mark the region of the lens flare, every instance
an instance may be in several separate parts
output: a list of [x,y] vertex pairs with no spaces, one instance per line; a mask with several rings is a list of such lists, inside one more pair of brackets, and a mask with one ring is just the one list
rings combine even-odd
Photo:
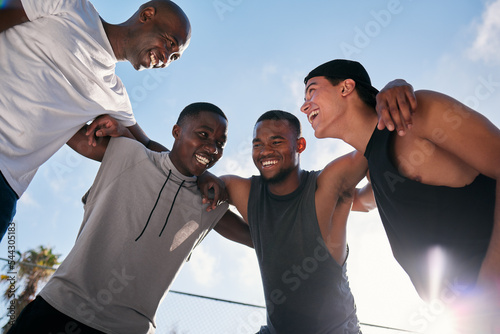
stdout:
[[446,265],[446,257],[445,253],[442,248],[438,246],[435,246],[429,249],[428,256],[428,263],[430,267],[429,273],[430,273],[429,281],[429,285],[430,296],[429,296],[431,300],[438,299],[440,296],[443,281],[444,277],[444,269]]

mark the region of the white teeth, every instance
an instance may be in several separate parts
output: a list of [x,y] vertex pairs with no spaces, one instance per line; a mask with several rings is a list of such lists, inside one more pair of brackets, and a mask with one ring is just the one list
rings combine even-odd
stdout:
[[263,161],[262,164],[265,168],[266,167],[272,165],[274,165],[278,163],[278,161],[277,160],[273,160],[271,161]]
[[151,53],[150,51],[151,66],[153,67],[157,65],[159,61],[158,60],[152,51]]
[[312,125],[313,118],[319,114],[319,112],[320,111],[317,110],[313,111],[309,114],[308,119],[308,120]]
[[198,162],[202,164],[208,165],[210,161],[209,159],[204,157],[197,154],[195,156]]

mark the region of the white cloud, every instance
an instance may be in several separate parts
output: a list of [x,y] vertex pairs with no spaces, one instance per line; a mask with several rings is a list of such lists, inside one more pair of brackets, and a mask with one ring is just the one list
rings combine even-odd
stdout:
[[266,64],[262,69],[261,76],[263,80],[267,80],[270,78],[268,77],[273,77],[278,71],[277,66],[273,64]]
[[249,248],[243,248],[240,246],[238,246],[239,254],[238,252],[239,257],[237,260],[237,264],[238,268],[237,273],[237,281],[247,287],[258,287],[261,285],[261,281],[260,277],[257,273],[260,271],[257,259],[254,250]]
[[[307,142],[307,148],[301,155],[301,167],[308,170],[317,170],[322,169],[333,160],[354,150],[351,146],[338,139],[318,139],[305,135],[306,138],[310,138]],[[310,126],[307,123],[306,126]]]
[[33,208],[39,208],[41,207],[39,203],[32,197],[29,191],[28,191],[24,193],[19,200],[19,203],[22,203],[23,206],[25,206]]
[[216,175],[237,175],[241,177],[249,177],[258,173],[251,158],[251,152],[241,151],[231,156],[225,156],[223,160],[220,161],[216,167],[212,172]]
[[220,274],[216,272],[216,264],[217,260],[213,255],[209,253],[203,245],[199,245],[193,252],[190,261],[190,267],[189,267],[195,281],[202,286],[207,287],[212,287],[214,283],[220,280]]
[[481,21],[477,27],[477,35],[472,47],[469,51],[471,58],[476,59],[482,59],[486,61],[498,61],[498,54],[500,51],[500,40],[498,37],[500,34],[500,0],[495,0],[487,5]]

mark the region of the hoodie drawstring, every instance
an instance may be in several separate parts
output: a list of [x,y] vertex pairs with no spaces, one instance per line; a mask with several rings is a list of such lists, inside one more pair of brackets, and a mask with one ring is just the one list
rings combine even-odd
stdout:
[[165,223],[159,235],[160,238],[166,226],[170,215],[172,211],[173,207],[175,203],[175,201],[179,192],[182,187],[185,180],[183,180],[180,185],[175,195],[171,206],[169,212],[165,221]]
[[135,240],[137,242],[141,236],[142,236],[146,229],[148,225],[152,215],[157,205],[160,198],[162,192],[169,179],[172,172],[170,169],[166,180],[161,188],[156,201],[151,211],[145,226],[140,234]]

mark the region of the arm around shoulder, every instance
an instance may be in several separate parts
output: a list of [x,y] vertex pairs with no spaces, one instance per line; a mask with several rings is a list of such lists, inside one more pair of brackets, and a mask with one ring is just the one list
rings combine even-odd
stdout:
[[220,177],[225,184],[228,193],[229,199],[229,203],[235,206],[246,222],[248,222],[247,209],[248,211],[248,202],[250,193],[251,183],[251,178],[244,178],[234,175],[225,175]]
[[137,123],[132,126],[128,127],[128,129],[135,139],[140,142],[149,149],[155,151],[159,152],[170,151],[166,147],[155,141],[151,140]]
[[[459,159],[469,168],[496,180],[496,193],[494,217],[494,226],[487,253],[482,265],[477,284],[496,286],[495,293],[500,299],[500,157],[500,131],[494,124],[481,114],[450,97],[436,92],[428,91],[417,91],[417,96],[419,108],[423,108],[421,113],[415,113],[415,129],[420,136],[430,141],[438,147]],[[420,122],[417,128],[417,114]]]
[[221,235],[228,239],[245,245],[249,247],[253,248],[253,244],[250,233],[249,227],[242,218],[237,215],[230,210],[228,210],[220,220],[217,224],[214,229]]

